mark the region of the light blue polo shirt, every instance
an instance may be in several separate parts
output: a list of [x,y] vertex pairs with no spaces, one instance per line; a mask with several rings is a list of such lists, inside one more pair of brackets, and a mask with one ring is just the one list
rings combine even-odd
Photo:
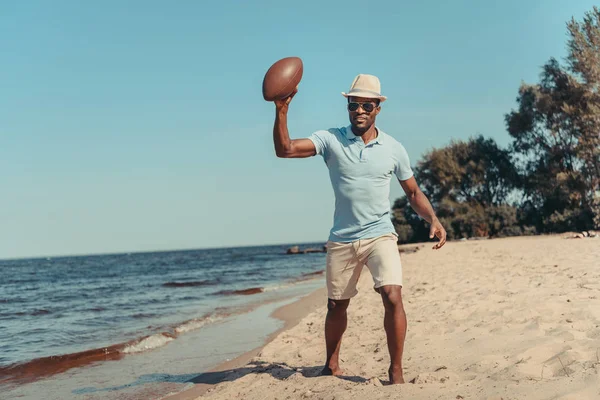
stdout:
[[309,138],[315,145],[317,154],[322,156],[329,170],[330,178],[335,196],[335,208],[333,226],[330,232],[329,240],[339,242],[350,242],[362,239],[372,238],[391,233],[396,234],[391,220],[389,199],[391,178],[395,176],[402,181],[411,178],[413,174],[408,155],[403,145],[389,135],[377,128],[379,136],[365,145],[361,137],[354,135],[350,126],[342,128],[334,128],[315,132]]

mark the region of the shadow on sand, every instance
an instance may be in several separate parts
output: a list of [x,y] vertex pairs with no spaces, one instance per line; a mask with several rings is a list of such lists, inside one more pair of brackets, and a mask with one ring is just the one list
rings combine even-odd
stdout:
[[[209,372],[197,374],[171,375],[169,374],[148,374],[140,376],[136,381],[123,385],[104,388],[99,388],[89,387],[73,390],[73,394],[89,394],[101,392],[117,391],[151,383],[188,383],[214,385],[219,383],[233,381],[252,373],[259,374],[268,374],[277,379],[284,380],[297,373],[306,378],[319,377],[323,366],[301,367],[294,367],[290,366],[286,363],[270,363],[257,361],[246,366],[229,370]],[[357,383],[363,383],[368,380],[359,376],[342,375],[337,378]]]
[[[303,367],[293,367],[285,363],[277,363],[253,362],[251,365],[236,369],[221,371],[204,373],[190,380],[189,382],[207,384],[216,384],[227,381],[233,381],[251,373],[262,374],[268,374],[277,379],[284,380],[297,373],[306,378],[319,377],[323,366]],[[368,381],[364,377],[356,376],[343,375],[336,378],[347,380],[356,383],[362,383]]]

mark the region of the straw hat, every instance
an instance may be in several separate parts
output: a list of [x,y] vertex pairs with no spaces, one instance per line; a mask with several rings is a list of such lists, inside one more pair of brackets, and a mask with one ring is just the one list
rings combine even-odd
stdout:
[[381,95],[381,87],[379,79],[375,76],[366,74],[358,74],[352,83],[352,84],[348,93],[342,92],[343,97],[347,97],[354,96],[352,97],[374,98],[379,99],[381,103],[388,98],[385,96]]

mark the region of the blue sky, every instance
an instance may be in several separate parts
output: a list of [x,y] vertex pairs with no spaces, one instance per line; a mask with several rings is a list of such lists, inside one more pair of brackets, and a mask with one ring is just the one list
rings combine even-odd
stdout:
[[[357,73],[377,74],[388,98],[377,121],[379,126],[404,144],[414,165],[425,151],[480,133],[506,145],[509,141],[502,118],[514,106],[520,81],[536,82],[542,65],[551,57],[565,57],[566,23],[572,16],[579,20],[593,5],[593,1],[454,1],[450,2],[366,1],[180,1],[171,3],[154,1],[114,1],[89,2],[57,1],[2,2],[0,9],[0,258],[326,241],[332,220],[334,198],[322,158],[291,160],[275,158],[272,141],[273,105],[262,100],[260,83],[270,64],[286,56],[301,56],[306,71],[290,109],[289,126],[292,138],[306,137],[316,130],[348,125],[342,91],[346,91]],[[398,183],[392,181],[391,201],[402,194]]]

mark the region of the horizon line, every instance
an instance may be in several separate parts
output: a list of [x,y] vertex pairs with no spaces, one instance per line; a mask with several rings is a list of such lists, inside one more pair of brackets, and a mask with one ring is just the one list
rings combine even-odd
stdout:
[[263,247],[287,245],[291,246],[320,243],[326,243],[327,239],[323,241],[291,242],[272,243],[268,244],[223,246],[215,246],[192,248],[178,248],[168,249],[146,250],[120,251],[112,252],[114,251],[87,253],[59,254],[51,255],[18,256],[5,258],[1,256],[0,262],[5,261],[24,260],[45,259],[58,258],[81,257],[106,256],[111,255],[125,255],[140,254],[155,253],[178,252],[206,250],[212,250],[232,248],[242,248]]

